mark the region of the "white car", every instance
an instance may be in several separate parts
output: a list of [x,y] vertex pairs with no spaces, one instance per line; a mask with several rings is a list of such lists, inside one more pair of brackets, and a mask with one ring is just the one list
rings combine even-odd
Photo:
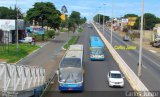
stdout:
[[113,70],[109,72],[108,75],[108,83],[110,87],[115,87],[113,86],[120,87],[124,87],[124,78],[121,73],[120,71]]
[[25,37],[24,39],[20,40],[19,41],[19,42],[24,43],[30,43],[34,40],[33,39],[32,37]]

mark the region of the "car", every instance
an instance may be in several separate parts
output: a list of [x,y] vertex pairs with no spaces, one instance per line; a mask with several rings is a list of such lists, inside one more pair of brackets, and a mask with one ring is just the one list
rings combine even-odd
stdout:
[[88,28],[94,28],[90,25],[88,25]]
[[31,37],[26,37],[20,40],[18,41],[21,43],[31,43],[35,40]]
[[124,41],[129,41],[130,37],[129,39],[129,36],[125,35],[123,38]]
[[154,47],[158,47],[159,49],[160,45],[160,41],[156,41],[151,45]]
[[108,83],[110,87],[124,87],[124,78],[121,73],[122,72],[115,70],[111,70],[113,71],[109,71],[107,78],[108,78]]

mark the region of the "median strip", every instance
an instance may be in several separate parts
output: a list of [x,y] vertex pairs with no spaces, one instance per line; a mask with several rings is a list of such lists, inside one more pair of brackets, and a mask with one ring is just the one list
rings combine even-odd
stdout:
[[[115,50],[103,35],[94,24],[95,23],[92,23],[96,30],[99,35],[108,49],[109,49],[109,51],[114,59],[116,61],[124,75],[125,75],[126,78],[129,82],[134,91],[142,92],[142,91],[150,93],[148,89],[146,87],[137,76],[125,62]],[[140,97],[144,97],[144,95],[139,95]],[[155,96],[151,96],[149,97],[153,97]]]
[[65,44],[63,48],[66,50],[66,48],[67,50],[69,46],[76,43],[78,41],[79,37],[80,36],[72,36],[70,40]]

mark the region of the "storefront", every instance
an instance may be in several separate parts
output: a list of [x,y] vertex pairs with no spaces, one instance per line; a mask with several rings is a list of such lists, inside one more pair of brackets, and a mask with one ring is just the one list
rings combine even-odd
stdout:
[[[7,42],[11,43],[15,43],[17,38],[15,37],[17,36],[16,29],[16,21],[11,19],[0,19],[0,27],[1,33],[4,33],[2,34],[1,35],[1,40],[0,40],[2,43]],[[25,37],[26,36],[24,24],[24,20],[18,20],[18,24],[17,22],[18,26],[18,39],[21,39]]]

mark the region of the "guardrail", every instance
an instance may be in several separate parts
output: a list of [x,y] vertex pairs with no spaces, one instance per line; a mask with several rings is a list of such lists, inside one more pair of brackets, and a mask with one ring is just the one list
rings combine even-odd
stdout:
[[46,83],[45,88],[40,96],[41,97],[45,96],[45,94],[48,88],[53,81],[54,83],[55,76],[56,78],[56,72],[51,79]]
[[[99,35],[108,49],[112,56],[119,66],[119,67],[125,76],[126,78],[129,82],[134,91],[142,92],[146,92],[150,93],[150,92],[146,87],[137,76],[125,62],[116,51],[112,46],[103,35],[94,24],[95,23],[92,23],[96,30]],[[144,97],[143,95],[140,97]],[[149,96],[152,97],[154,96]]]
[[2,63],[0,63],[0,90],[5,93],[8,92],[12,92],[10,91],[14,92],[26,90],[35,88],[44,84],[45,82],[45,69],[44,69],[40,67],[31,66],[21,65],[14,65]]

